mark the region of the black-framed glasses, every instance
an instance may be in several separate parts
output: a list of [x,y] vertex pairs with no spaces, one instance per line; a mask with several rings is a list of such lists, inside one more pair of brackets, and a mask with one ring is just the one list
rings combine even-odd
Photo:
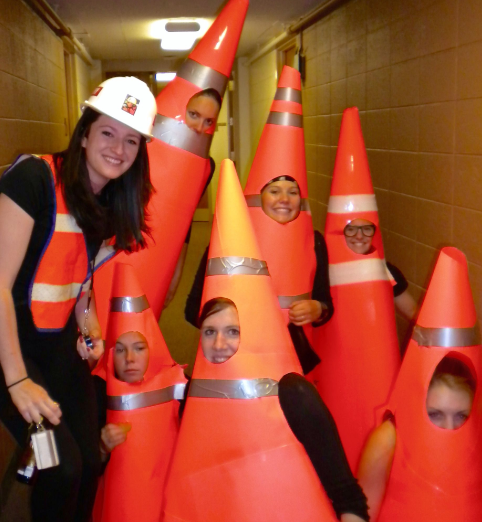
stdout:
[[368,237],[373,237],[376,231],[376,225],[372,224],[370,225],[356,226],[348,224],[345,227],[343,232],[346,237],[355,237],[360,229],[363,236]]

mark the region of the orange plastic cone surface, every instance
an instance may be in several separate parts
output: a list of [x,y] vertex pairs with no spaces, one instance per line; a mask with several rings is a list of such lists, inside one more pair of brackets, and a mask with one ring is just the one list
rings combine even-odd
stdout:
[[[396,445],[393,463],[378,521],[383,522],[424,522],[431,520],[446,522],[457,520],[468,522],[479,522],[482,508],[482,454],[479,447],[482,436],[482,402],[480,386],[482,375],[482,348],[476,322],[475,310],[468,277],[467,265],[464,254],[452,247],[442,249],[391,397],[389,403],[389,410],[394,414],[396,430]],[[477,387],[469,419],[458,430],[447,430],[435,426],[428,417],[425,404],[430,381],[437,365],[446,356],[458,358],[468,366],[476,379]],[[438,301],[439,297],[444,299],[443,308]]]
[[[264,128],[246,185],[245,194],[251,218],[263,257],[267,262],[273,282],[286,322],[290,322],[288,315],[291,304],[298,300],[310,299],[316,270],[316,259],[314,251],[314,237],[312,219],[308,199],[301,98],[301,81],[299,72],[289,66],[284,66],[268,120]],[[290,176],[296,180],[300,188],[301,202],[301,211],[297,218],[289,223],[281,224],[267,216],[260,205],[261,192],[263,188],[271,179],[284,175]],[[312,340],[312,328],[309,324],[305,329],[308,339]]]
[[[174,399],[182,397],[186,380],[181,367],[172,360],[154,316],[140,287],[133,268],[125,264],[117,264],[114,276],[113,291],[106,346],[105,362],[107,383],[107,423],[127,423],[131,425],[126,441],[115,448],[112,452],[97,494],[94,522],[129,522],[135,520],[159,522],[162,510],[162,495],[179,427],[178,415],[179,401]],[[140,332],[147,340],[149,347],[149,365],[142,381],[135,383],[127,383],[119,380],[114,373],[113,355],[116,341],[120,335],[130,331]]]
[[[335,516],[306,453],[291,431],[283,415],[276,392],[254,397],[245,392],[245,398],[233,398],[227,393],[215,399],[193,391],[201,385],[205,389],[225,383],[243,390],[250,389],[251,379],[271,379],[265,389],[276,389],[276,383],[286,372],[300,372],[300,367],[257,245],[240,185],[232,162],[224,160],[222,166],[202,303],[216,297],[226,297],[236,304],[240,322],[240,343],[238,351],[226,362],[219,364],[208,362],[199,346],[186,407],[166,491],[164,522],[226,522],[251,522],[256,520],[299,521],[336,521]],[[219,259],[232,269],[220,275],[215,269]]]
[[[357,108],[345,109],[342,121],[326,223],[325,236],[328,250],[330,283],[335,313],[330,321],[314,331],[314,347],[322,361],[314,371],[317,388],[336,421],[342,442],[352,470],[356,470],[360,454],[367,436],[377,423],[377,414],[386,403],[400,364],[400,358],[396,331],[392,284],[384,259],[383,246],[377,210]],[[365,255],[356,254],[347,246],[343,232],[345,225],[357,218],[368,220],[375,224],[377,228],[373,238],[372,251]]]
[[[248,6],[248,0],[230,0],[177,73],[176,77],[157,97],[158,114],[153,131],[155,138],[148,146],[151,180],[156,190],[148,207],[152,237],[147,239],[148,248],[130,255],[123,253],[119,254],[114,262],[126,262],[134,266],[138,278],[146,293],[156,318],[160,317],[167,292],[196,207],[204,189],[210,173],[209,152],[214,126],[205,134],[199,134],[188,128],[184,121],[187,104],[193,95],[207,88],[214,88],[223,96],[228,81]],[[113,266],[112,261],[102,267],[95,279],[97,310],[103,331],[105,330]]]

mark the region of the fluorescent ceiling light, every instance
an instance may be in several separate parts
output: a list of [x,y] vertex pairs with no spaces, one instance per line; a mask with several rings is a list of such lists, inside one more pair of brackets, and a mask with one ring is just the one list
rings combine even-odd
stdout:
[[169,82],[175,78],[176,74],[175,72],[160,72],[156,73],[156,81],[159,82]]
[[161,48],[165,50],[188,50],[192,48],[196,40],[202,37],[206,32],[210,25],[209,21],[204,19],[182,18],[165,19],[154,22],[151,27],[151,36],[161,40]]

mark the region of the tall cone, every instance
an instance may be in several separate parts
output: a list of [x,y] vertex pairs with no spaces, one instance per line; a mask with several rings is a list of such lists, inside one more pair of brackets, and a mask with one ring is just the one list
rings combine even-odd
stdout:
[[[248,6],[248,0],[229,0],[213,24],[181,67],[176,77],[157,97],[158,113],[153,131],[154,139],[148,146],[151,180],[156,190],[148,207],[152,237],[147,239],[148,248],[130,255],[123,253],[119,254],[114,262],[127,262],[134,266],[140,282],[146,293],[156,318],[160,317],[167,292],[187,233],[196,207],[204,189],[210,173],[209,152],[214,126],[205,133],[198,134],[184,123],[187,104],[193,95],[208,88],[215,88],[222,98],[227,85]],[[97,309],[103,331],[105,331],[113,267],[113,262],[104,265],[95,279]]]
[[[289,310],[293,303],[297,301],[310,299],[317,268],[317,261],[314,248],[314,232],[308,198],[303,121],[301,99],[301,81],[299,72],[289,66],[284,66],[268,119],[262,134],[244,192],[255,232],[263,254],[263,258],[267,261],[275,289],[286,323],[289,323]],[[261,192],[264,186],[275,177],[290,176],[296,181],[300,189],[301,203],[301,210],[296,219],[288,223],[279,223],[264,213],[261,204]],[[312,342],[312,324],[303,327],[308,338]]]
[[[396,445],[394,459],[378,522],[400,522],[408,519],[412,522],[425,522],[429,520],[475,522],[479,520],[482,507],[482,454],[479,447],[482,436],[482,398],[480,390],[476,391],[471,411],[467,422],[457,430],[444,430],[431,423],[426,410],[426,398],[433,372],[441,360],[447,356],[459,359],[470,368],[479,388],[482,377],[482,347],[476,321],[474,304],[470,288],[466,261],[463,253],[452,247],[442,249],[436,266],[397,380],[387,408],[394,414],[396,429]],[[436,301],[443,297],[445,308]]]
[[[386,403],[400,365],[400,357],[396,332],[393,292],[385,262],[377,209],[357,108],[345,109],[342,121],[326,223],[325,236],[328,249],[330,282],[335,312],[331,320],[314,332],[314,347],[323,362],[315,369],[315,380],[320,394],[335,418],[352,471],[356,470],[361,451],[369,432],[375,427],[378,415]],[[365,255],[354,253],[346,243],[343,231],[348,222],[358,218],[367,220],[377,225],[371,251]]]
[[[277,382],[287,372],[300,370],[287,330],[277,304],[266,268],[257,245],[233,164],[227,159],[222,164],[203,298],[203,302],[218,297],[230,298],[235,304],[239,315],[240,341],[238,350],[227,362],[216,364],[208,361],[199,347],[180,433],[166,492],[165,522],[226,522],[248,522],[273,519],[282,522],[323,520],[335,522],[336,518],[307,456],[286,422],[277,397]],[[242,236],[234,237],[238,231],[243,231]]]
[[[186,380],[181,367],[172,360],[153,314],[131,266],[118,263],[115,268],[105,358],[107,389],[107,423],[120,424],[128,423],[131,427],[126,441],[113,450],[98,491],[94,513],[94,522],[126,522],[134,520],[159,522],[162,510],[162,494],[179,427],[178,415],[179,405],[178,399],[182,399]],[[149,352],[149,365],[141,382],[129,383],[119,380],[116,375],[113,358],[116,341],[122,334],[133,331],[141,333],[147,341]]]

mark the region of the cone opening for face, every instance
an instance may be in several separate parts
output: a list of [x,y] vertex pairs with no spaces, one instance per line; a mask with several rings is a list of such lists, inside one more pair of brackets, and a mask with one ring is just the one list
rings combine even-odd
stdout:
[[299,216],[301,209],[301,198],[299,185],[294,179],[288,176],[281,176],[274,179],[265,185],[261,191],[261,206],[264,213],[269,217],[278,223],[285,224],[292,222]]
[[471,412],[473,400],[476,389],[475,371],[470,360],[462,355],[451,351],[440,361],[432,374],[426,397],[426,410],[428,418],[436,427],[446,430],[456,430],[463,426],[468,419]]
[[221,95],[214,88],[209,88],[194,94],[189,100],[186,107],[185,120],[186,125],[192,130],[198,134],[210,134],[214,133],[217,119],[218,118],[222,103]]
[[137,331],[129,331],[122,334],[117,338],[113,351],[113,361],[115,376],[118,380],[129,383],[134,383],[142,381],[147,370],[149,362],[149,345],[146,337]]
[[210,363],[219,364],[226,362],[238,352],[240,341],[240,324],[238,312],[235,303],[228,298],[219,297],[211,299],[204,304],[200,317],[201,347],[205,357]]

